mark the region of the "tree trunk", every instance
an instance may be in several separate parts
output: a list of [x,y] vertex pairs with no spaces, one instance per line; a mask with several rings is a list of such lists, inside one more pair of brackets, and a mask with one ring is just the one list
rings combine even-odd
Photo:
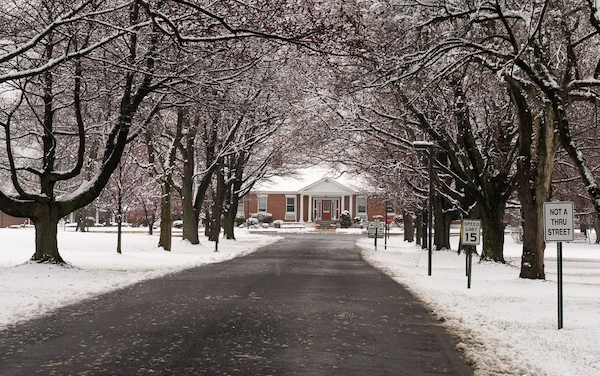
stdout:
[[[517,191],[521,206],[523,225],[523,250],[520,277],[531,279],[545,279],[544,258],[545,244],[544,240],[543,205],[550,197],[551,179],[554,166],[554,158],[558,145],[558,138],[554,128],[554,119],[552,110],[544,108],[544,118],[534,120],[522,91],[516,86],[509,84],[511,99],[516,108],[519,125],[519,157],[517,161]],[[535,139],[535,145],[532,144]]]
[[416,245],[422,245],[422,241],[423,233],[422,216],[420,215],[416,215],[415,223],[416,231]]
[[413,218],[411,214],[405,210],[403,210],[403,214],[404,234],[404,241],[413,242],[414,240],[414,222]]
[[79,210],[78,210],[76,215],[77,219],[76,231],[85,232],[85,209],[81,209]]
[[32,261],[40,262],[59,263],[64,263],[63,259],[60,255],[58,249],[57,239],[58,223],[60,219],[57,209],[52,207],[52,203],[47,206],[40,206],[40,209],[36,211],[33,217],[31,218],[35,227],[35,243],[36,249],[34,254],[31,258]]
[[185,143],[185,147],[180,149],[182,153],[184,161],[181,188],[181,198],[182,212],[183,230],[182,239],[187,240],[192,244],[199,244],[198,226],[199,222],[199,212],[194,205],[194,200],[193,189],[195,169],[195,152],[194,143],[196,133],[194,129],[190,129],[188,120],[188,132],[184,139]]
[[[213,222],[212,231],[210,235],[209,240],[216,241],[220,234],[221,226],[221,220],[224,195],[224,178],[223,171],[219,169],[216,171],[217,177],[217,185],[215,195],[215,201],[213,207]],[[222,166],[222,163],[219,164]]]
[[235,236],[234,232],[235,226],[235,220],[237,212],[237,204],[234,211],[231,207],[228,211],[227,210],[224,214],[223,228],[226,239],[231,239],[235,240]]
[[167,251],[171,251],[172,233],[172,189],[170,184],[164,181],[161,187],[162,196],[161,199],[161,216],[160,231],[159,242],[158,246],[162,248]]
[[434,198],[434,224],[433,222],[434,230],[434,244],[436,250],[451,249],[450,244],[450,231],[451,215],[448,215],[446,210],[444,210],[443,205],[443,199],[436,195]]
[[429,227],[429,223],[428,210],[425,210],[423,213],[422,229],[422,248],[424,249],[429,247],[429,231],[430,231]]
[[182,217],[183,225],[183,240],[187,240],[192,244],[199,244],[198,225],[199,221],[199,217],[196,212],[192,191],[192,184],[190,178],[190,182],[186,182],[185,173],[184,171],[184,177],[181,190]]
[[[117,253],[122,254],[121,244],[122,245],[121,239],[122,241],[122,229],[123,215],[122,198],[121,181],[118,182],[117,205]],[[119,169],[119,177],[121,178],[122,169]]]
[[520,278],[545,279],[544,262],[544,258],[545,244],[543,234],[543,205],[538,205],[534,202],[522,205],[523,231],[523,251]]
[[503,222],[506,203],[502,199],[496,202],[497,205],[489,205],[488,208],[480,211],[483,237],[483,249],[481,257],[482,259],[505,263],[505,260],[503,255],[504,235],[504,222]]
[[121,249],[122,241],[122,219],[120,218],[118,219],[117,234],[117,253],[121,254],[122,252],[122,247]]
[[148,233],[149,235],[153,235],[153,226],[155,222],[155,214],[152,214],[149,220],[147,220],[148,224]]
[[595,242],[596,244],[600,244],[600,216],[597,212],[593,221],[593,224],[595,232],[595,237],[596,235]]

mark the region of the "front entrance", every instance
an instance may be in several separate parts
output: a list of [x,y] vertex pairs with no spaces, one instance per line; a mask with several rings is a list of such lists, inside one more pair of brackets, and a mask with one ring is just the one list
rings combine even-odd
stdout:
[[314,212],[316,220],[329,221],[334,221],[338,219],[339,215],[340,199],[314,199]]
[[326,221],[330,221],[331,219],[331,201],[329,200],[323,200],[322,203],[322,220]]

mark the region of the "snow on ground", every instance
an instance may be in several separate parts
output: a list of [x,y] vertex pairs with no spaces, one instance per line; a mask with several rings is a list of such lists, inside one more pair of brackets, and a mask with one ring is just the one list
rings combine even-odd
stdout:
[[[411,243],[404,242],[401,237],[391,237],[386,251],[380,238],[377,251],[374,251],[373,239],[361,239],[358,243],[362,249],[363,257],[415,293],[459,340],[459,348],[473,365],[478,376],[505,375],[536,376],[600,376],[600,266],[600,246],[586,243],[563,243],[563,261],[564,329],[558,330],[558,303],[556,243],[549,243],[546,248],[546,281],[519,279],[521,246],[515,243],[511,236],[506,235],[505,255],[509,263],[505,265],[481,261],[474,255],[471,289],[467,289],[465,254],[459,255],[454,251],[434,251],[432,259],[432,276],[427,276],[428,252]],[[454,242],[458,243],[458,237],[453,237]]]
[[[478,376],[600,376],[600,253],[600,246],[582,243],[567,243],[563,244],[564,262],[564,329],[557,330],[556,244],[548,244],[546,252],[546,282],[518,279],[521,247],[507,235],[505,253],[509,263],[504,265],[474,260],[471,289],[467,289],[465,273],[465,256],[451,251],[437,251],[433,253],[433,276],[427,276],[427,252],[414,244],[403,242],[401,236],[391,236],[386,251],[380,238],[377,252],[373,248],[373,239],[361,238],[358,243],[365,258],[411,290],[430,307],[440,320],[459,340],[459,347],[474,367]],[[222,261],[251,252],[261,246],[276,241],[279,237],[252,234],[240,229],[236,234],[238,241],[221,240],[218,253],[214,253],[214,244],[202,238],[200,246],[193,246],[174,237],[172,253],[156,248],[158,237],[139,232],[123,233],[123,255],[116,254],[116,233],[77,233],[65,228],[59,232],[59,246],[62,256],[71,264],[67,267],[33,264],[28,261],[33,252],[34,229],[0,229],[0,328],[47,313],[55,308],[138,282],[198,265]]]
[[253,235],[241,230],[236,233],[237,241],[223,239],[219,243],[219,252],[214,252],[214,243],[203,238],[200,245],[193,245],[174,236],[171,253],[157,247],[158,235],[150,236],[141,231],[124,233],[122,237],[122,254],[116,253],[116,233],[89,232],[85,233],[60,230],[58,240],[61,255],[69,264],[68,266],[40,265],[28,261],[34,252],[34,228],[22,228],[20,229],[0,229],[0,326],[0,330],[8,325],[39,316],[59,307],[148,279],[175,272],[198,265],[225,261],[251,252],[259,247],[277,241],[277,237],[261,235]]

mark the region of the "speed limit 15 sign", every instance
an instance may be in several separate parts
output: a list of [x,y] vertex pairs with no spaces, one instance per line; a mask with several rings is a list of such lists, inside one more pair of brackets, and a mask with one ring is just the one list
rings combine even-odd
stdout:
[[480,245],[480,240],[481,220],[462,220],[462,244],[467,245]]

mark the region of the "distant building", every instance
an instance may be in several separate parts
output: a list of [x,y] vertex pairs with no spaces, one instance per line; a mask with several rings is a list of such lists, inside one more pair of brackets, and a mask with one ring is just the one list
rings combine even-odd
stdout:
[[[362,184],[357,177],[351,177],[346,174],[342,175],[320,169],[313,169],[293,177],[277,177],[258,184],[240,203],[238,213],[244,213],[245,219],[254,214],[261,218],[270,215],[272,220],[282,220],[288,222],[313,223],[338,221],[342,212],[348,211],[353,219],[358,217],[365,221],[372,221],[374,216],[386,216],[386,204],[384,199],[378,197],[374,189],[369,189],[368,185]],[[387,207],[388,216],[395,216],[394,210]]]
[[27,224],[29,223],[29,219],[25,218],[18,218],[10,216],[0,211],[0,228],[4,228],[16,225],[20,225]]

